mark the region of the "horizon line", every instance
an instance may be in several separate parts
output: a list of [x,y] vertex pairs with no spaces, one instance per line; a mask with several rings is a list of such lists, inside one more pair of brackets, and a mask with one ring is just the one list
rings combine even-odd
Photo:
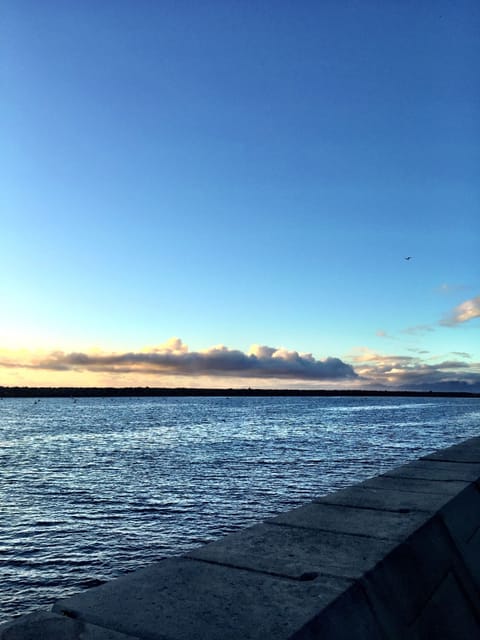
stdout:
[[215,387],[217,388],[132,386],[124,387],[102,387],[94,386],[90,387],[48,386],[6,386],[0,385],[0,398],[12,397],[153,397],[184,396],[182,397],[209,396],[234,396],[238,397],[246,396],[367,396],[444,397],[480,397],[480,392],[458,391],[453,391],[382,389],[333,389],[249,388]]

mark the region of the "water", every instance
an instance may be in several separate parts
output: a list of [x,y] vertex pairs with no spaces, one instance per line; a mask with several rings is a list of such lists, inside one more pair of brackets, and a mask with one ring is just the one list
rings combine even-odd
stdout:
[[148,398],[6,399],[0,401],[0,621],[43,607],[49,608],[55,600],[165,557],[187,551],[193,547],[383,471],[431,451],[480,434],[480,399],[426,398],[241,398]]

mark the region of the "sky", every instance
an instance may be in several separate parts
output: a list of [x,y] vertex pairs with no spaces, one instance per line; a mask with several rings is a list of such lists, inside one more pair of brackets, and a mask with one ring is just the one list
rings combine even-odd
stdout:
[[101,0],[3,0],[0,12],[0,138],[0,385],[41,386],[148,386],[395,389],[480,391],[480,35],[480,4],[475,1],[325,0],[203,0]]

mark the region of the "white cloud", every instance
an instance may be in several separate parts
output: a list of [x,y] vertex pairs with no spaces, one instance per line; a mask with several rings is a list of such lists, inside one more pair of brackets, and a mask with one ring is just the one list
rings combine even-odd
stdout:
[[464,323],[480,316],[480,295],[465,301],[457,306],[439,323],[444,326],[455,326]]
[[259,358],[265,358],[272,357],[276,350],[275,348],[260,345],[256,344],[252,344],[250,348],[248,354],[255,356]]
[[145,349],[146,352],[150,351],[158,353],[170,353],[179,354],[188,352],[188,346],[182,342],[180,338],[176,337],[172,337],[164,343],[161,343],[160,345]]

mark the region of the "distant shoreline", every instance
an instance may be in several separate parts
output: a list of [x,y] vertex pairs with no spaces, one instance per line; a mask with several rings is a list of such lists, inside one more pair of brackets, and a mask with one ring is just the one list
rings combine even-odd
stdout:
[[323,390],[301,389],[278,389],[198,388],[169,388],[135,387],[114,388],[110,387],[10,387],[0,386],[0,398],[34,398],[123,397],[283,397],[330,397],[334,396],[345,397],[421,397],[480,398],[480,393],[462,392],[379,390]]

